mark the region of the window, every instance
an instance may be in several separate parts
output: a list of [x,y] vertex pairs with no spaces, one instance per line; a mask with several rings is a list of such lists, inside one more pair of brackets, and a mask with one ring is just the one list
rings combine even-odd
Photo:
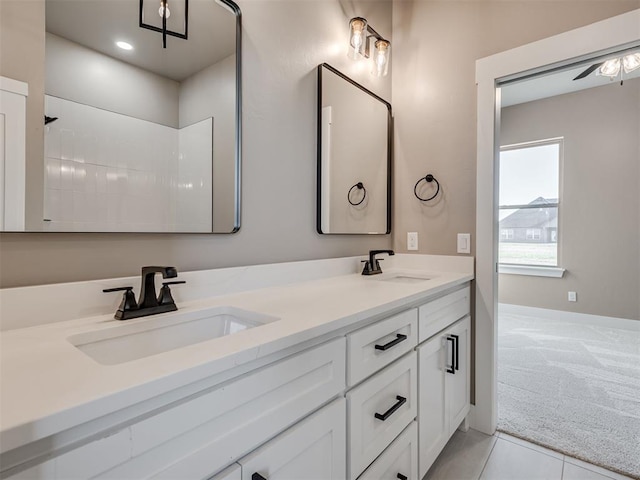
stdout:
[[499,248],[499,263],[504,264],[544,266],[558,266],[558,226],[560,159],[562,151],[562,138],[501,147],[500,158],[499,213],[500,243]]
[[514,236],[514,230],[512,229],[501,229],[501,240],[513,240]]
[[527,229],[526,234],[526,239],[529,240],[540,240],[541,238],[541,229],[534,228],[536,229]]

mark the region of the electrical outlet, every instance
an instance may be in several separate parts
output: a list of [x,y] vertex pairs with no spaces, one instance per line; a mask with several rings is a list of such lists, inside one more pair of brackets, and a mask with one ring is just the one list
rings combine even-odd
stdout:
[[418,232],[407,232],[407,250],[418,250]]
[[471,235],[467,233],[458,233],[457,236],[457,253],[471,253],[470,248]]
[[569,291],[568,294],[568,301],[571,302],[577,302],[577,293],[573,291]]

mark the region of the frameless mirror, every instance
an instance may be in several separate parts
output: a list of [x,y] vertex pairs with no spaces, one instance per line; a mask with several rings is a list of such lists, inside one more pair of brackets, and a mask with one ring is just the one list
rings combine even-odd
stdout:
[[390,104],[327,64],[321,64],[318,68],[318,150],[317,231],[322,234],[388,234],[391,230],[391,127],[392,117]]
[[176,232],[231,233],[239,229],[240,165],[240,10],[231,0],[174,0],[168,3],[165,17],[161,0],[46,0],[45,130],[44,176],[27,178],[26,202],[41,202],[42,219],[26,219],[27,231],[99,232]]

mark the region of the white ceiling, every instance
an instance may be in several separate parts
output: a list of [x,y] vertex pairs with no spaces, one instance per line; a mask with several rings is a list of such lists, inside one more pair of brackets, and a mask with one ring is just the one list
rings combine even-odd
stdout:
[[[188,40],[167,36],[167,49],[162,49],[162,34],[139,27],[139,0],[46,0],[46,31],[110,56],[171,79],[181,81],[204,68],[217,62],[235,52],[236,28],[236,16],[214,0],[189,0],[189,23]],[[184,0],[169,0],[171,15],[168,21],[168,29],[183,32],[183,13],[179,10]],[[158,13],[159,0],[145,0],[145,22],[156,22],[156,26],[161,26],[161,18]],[[115,41],[125,41],[133,45],[134,49],[128,52],[115,46]]]
[[[615,84],[620,86],[620,76],[613,80],[608,77],[598,76],[595,71],[586,77],[575,81],[573,79],[594,63],[598,63],[603,60],[585,62],[577,67],[548,74],[542,74],[529,79],[503,86],[501,90],[502,107],[506,107],[522,103],[596,87]],[[640,77],[640,68],[628,74],[624,75],[625,80]]]

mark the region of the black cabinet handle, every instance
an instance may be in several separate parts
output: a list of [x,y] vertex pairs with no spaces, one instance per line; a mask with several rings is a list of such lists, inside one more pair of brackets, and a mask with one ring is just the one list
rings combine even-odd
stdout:
[[451,342],[452,348],[451,352],[452,354],[450,368],[448,365],[446,371],[448,373],[455,374],[455,362],[454,358],[455,354],[455,339],[451,336],[447,336],[446,340],[448,341],[446,342]]
[[256,472],[255,471],[252,475],[251,480],[267,480],[267,478],[266,478],[260,474]]
[[375,413],[375,418],[384,421],[386,420],[395,412],[405,403],[407,399],[404,397],[398,395],[396,398],[397,402],[388,410],[383,414]]
[[459,336],[457,335],[453,335],[452,333],[451,337],[455,338],[454,351],[454,358],[455,362],[453,365],[453,367],[456,371],[459,370]]
[[375,349],[384,351],[400,343],[408,338],[407,335],[401,334],[396,334],[396,339],[393,340],[383,345],[375,345]]
[[397,476],[398,479],[401,480],[408,480],[408,477],[400,473],[398,473]]

